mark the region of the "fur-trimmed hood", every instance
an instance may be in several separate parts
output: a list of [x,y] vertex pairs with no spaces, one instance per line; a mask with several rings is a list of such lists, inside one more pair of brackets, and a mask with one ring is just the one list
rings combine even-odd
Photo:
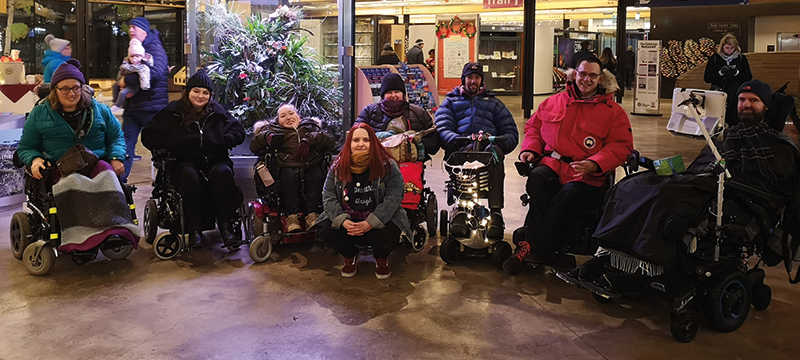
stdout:
[[[255,122],[253,126],[253,133],[256,134],[266,131],[271,127],[281,129],[286,128],[279,124],[277,117],[272,119],[267,120],[263,120]],[[298,127],[298,128],[304,125],[312,124],[321,129],[322,127],[322,120],[316,117],[310,117],[306,118],[302,118]]]
[[[603,79],[599,86],[601,88],[605,90],[605,93],[614,93],[620,89],[618,83],[616,76],[613,73],[606,69],[603,69]],[[566,76],[567,82],[574,82],[577,72],[575,69],[570,68],[565,72]]]

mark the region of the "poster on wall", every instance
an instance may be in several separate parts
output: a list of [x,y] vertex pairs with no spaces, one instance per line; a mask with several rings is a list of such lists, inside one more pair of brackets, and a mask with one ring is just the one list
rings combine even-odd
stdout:
[[469,38],[460,36],[453,36],[443,39],[444,55],[444,78],[460,78],[464,66],[469,60]]
[[636,55],[636,86],[634,90],[634,108],[632,113],[636,115],[661,116],[660,111],[660,60],[661,40],[643,40],[638,42],[638,46]]

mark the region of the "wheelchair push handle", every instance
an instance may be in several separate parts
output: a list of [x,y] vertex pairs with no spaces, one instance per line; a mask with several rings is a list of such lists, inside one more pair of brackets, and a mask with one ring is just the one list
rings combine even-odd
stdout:
[[508,136],[504,135],[495,136],[481,130],[477,133],[466,135],[459,136],[455,139],[460,142],[467,142],[472,141],[476,147],[481,141],[487,141],[491,144],[495,144],[498,142],[507,140]]

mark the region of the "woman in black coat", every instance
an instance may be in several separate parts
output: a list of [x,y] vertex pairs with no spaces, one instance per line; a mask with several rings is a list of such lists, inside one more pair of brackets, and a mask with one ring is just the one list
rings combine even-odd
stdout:
[[735,36],[731,34],[727,34],[722,39],[718,48],[718,52],[710,57],[707,63],[704,75],[704,80],[711,85],[712,90],[727,92],[726,114],[725,119],[729,125],[734,125],[738,123],[737,110],[737,91],[741,84],[752,79],[752,74],[749,64],[745,55],[740,53],[741,49]]
[[172,182],[176,185],[183,200],[185,230],[199,241],[203,226],[201,222],[203,208],[213,210],[223,240],[226,246],[239,246],[240,239],[234,235],[231,222],[242,200],[241,192],[235,185],[233,175],[233,163],[228,154],[228,150],[244,142],[245,132],[243,126],[235,119],[218,103],[211,98],[212,84],[210,79],[203,69],[189,78],[180,100],[172,102],[155,116],[143,130],[141,137],[143,145],[152,151],[164,149],[169,152],[171,157],[176,159],[171,175]]
[[[391,72],[383,77],[381,87],[381,101],[367,106],[362,110],[356,119],[356,123],[367,123],[377,132],[392,130],[396,134],[411,130],[418,132],[429,129],[433,127],[433,121],[429,113],[420,107],[409,103],[406,99],[406,88],[405,83],[401,76]],[[438,152],[440,145],[438,132],[432,131],[421,139],[423,145],[426,159]]]

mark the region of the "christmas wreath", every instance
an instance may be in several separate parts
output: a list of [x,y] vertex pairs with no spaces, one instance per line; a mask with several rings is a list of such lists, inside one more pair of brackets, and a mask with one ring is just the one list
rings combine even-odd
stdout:
[[475,24],[471,22],[465,22],[461,20],[458,16],[454,16],[449,22],[441,22],[436,25],[436,36],[443,39],[455,34],[462,34],[470,38],[474,37],[476,35],[477,31]]

